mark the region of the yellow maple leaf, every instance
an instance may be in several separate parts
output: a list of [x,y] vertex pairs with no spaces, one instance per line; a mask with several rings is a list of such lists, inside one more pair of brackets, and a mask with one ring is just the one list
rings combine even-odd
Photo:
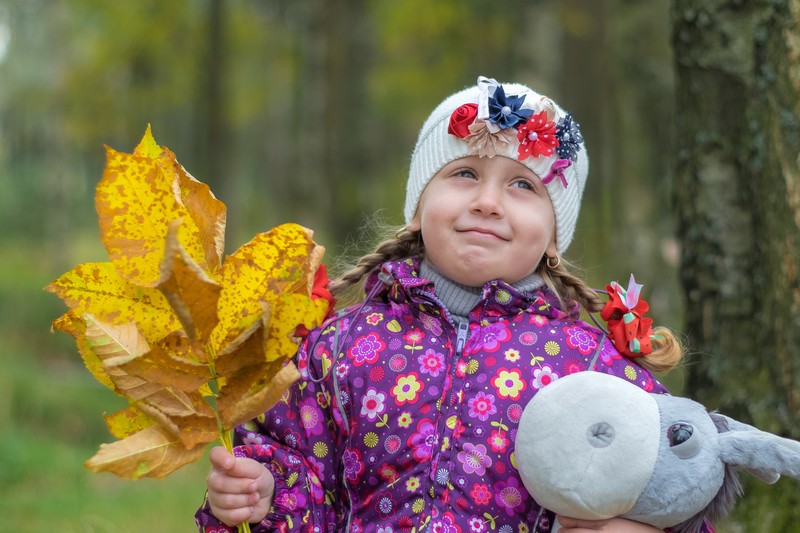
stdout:
[[149,127],[132,155],[107,148],[107,163],[95,197],[102,237],[111,262],[81,264],[44,288],[60,297],[71,309],[53,323],[53,328],[73,335],[84,363],[95,378],[129,401],[129,407],[105,417],[110,433],[120,440],[103,446],[86,464],[87,468],[129,478],[162,477],[201,456],[205,444],[219,438],[230,448],[230,430],[272,407],[300,375],[289,359],[297,349],[297,327],[313,328],[320,323],[329,310],[329,301],[311,298],[313,282],[325,249],[313,242],[313,232],[295,224],[285,224],[258,235],[223,261],[226,208],[205,185],[192,177],[169,150],[156,144]]

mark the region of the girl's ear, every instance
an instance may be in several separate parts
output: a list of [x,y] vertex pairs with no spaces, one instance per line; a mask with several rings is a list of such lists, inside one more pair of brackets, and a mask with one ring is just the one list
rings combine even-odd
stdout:
[[556,240],[555,229],[554,233],[550,242],[545,250],[545,255],[552,257],[558,257],[558,249]]
[[421,224],[419,220],[419,213],[417,212],[414,216],[412,220],[407,224],[406,229],[411,232],[421,231]]

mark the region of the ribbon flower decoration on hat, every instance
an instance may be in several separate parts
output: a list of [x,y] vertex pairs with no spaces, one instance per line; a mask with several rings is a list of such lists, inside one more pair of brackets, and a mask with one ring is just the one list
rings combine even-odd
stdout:
[[606,287],[609,299],[601,312],[602,319],[607,321],[610,337],[617,350],[622,354],[629,357],[638,357],[652,353],[651,337],[652,333],[652,319],[643,316],[649,309],[649,304],[639,296],[643,285],[636,283],[632,273],[626,290],[614,280]]
[[481,76],[477,79],[480,94],[478,103],[465,103],[451,113],[447,132],[466,141],[472,151],[480,157],[492,157],[512,146],[517,146],[517,160],[522,161],[530,157],[552,157],[557,154],[558,158],[553,164],[545,185],[556,178],[566,188],[568,184],[563,171],[578,159],[579,147],[584,142],[578,124],[573,121],[571,114],[567,114],[556,122],[556,107],[548,98],[542,97],[540,102],[525,107],[527,94],[515,95],[506,93],[504,87],[495,80]]

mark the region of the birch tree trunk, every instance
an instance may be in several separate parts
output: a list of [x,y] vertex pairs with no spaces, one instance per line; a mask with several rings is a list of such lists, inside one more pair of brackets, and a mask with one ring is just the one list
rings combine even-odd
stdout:
[[[676,202],[679,235],[682,245],[681,276],[686,298],[686,329],[694,356],[688,374],[687,393],[707,406],[772,432],[800,439],[800,181],[797,158],[800,153],[800,0],[770,1],[674,0],[672,18],[677,79]],[[795,531],[800,520],[800,485],[790,480],[781,480],[778,487],[763,487],[748,479],[746,497],[738,507],[729,527],[743,527],[743,531]]]

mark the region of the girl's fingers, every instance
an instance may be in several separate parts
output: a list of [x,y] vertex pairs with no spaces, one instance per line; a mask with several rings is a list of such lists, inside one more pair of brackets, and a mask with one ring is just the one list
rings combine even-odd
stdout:
[[209,458],[214,468],[226,471],[232,469],[235,465],[235,459],[223,446],[216,446],[209,452]]
[[230,474],[230,472],[218,470],[217,468],[211,470],[207,478],[207,483],[208,489],[221,494],[245,494],[256,493],[258,487],[256,482],[253,478],[247,477],[237,477]]
[[216,495],[213,499],[214,507],[228,511],[240,509],[246,509],[251,512],[253,506],[258,502],[258,495],[254,493],[242,494],[221,493]]

